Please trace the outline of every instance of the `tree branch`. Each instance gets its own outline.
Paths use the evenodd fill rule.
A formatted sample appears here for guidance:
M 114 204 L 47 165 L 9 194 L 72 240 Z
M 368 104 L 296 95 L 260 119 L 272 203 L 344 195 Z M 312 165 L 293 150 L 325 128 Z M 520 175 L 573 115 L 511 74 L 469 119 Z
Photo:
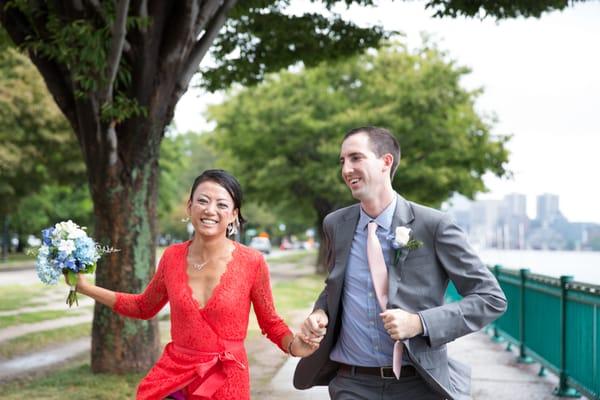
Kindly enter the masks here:
M 64 71 L 59 64 L 49 59 L 29 51 L 30 58 L 42 76 L 50 93 L 51 93 L 60 109 L 67 118 L 76 132 L 77 130 L 77 120 L 74 110 L 74 103 L 75 101 L 72 88 L 69 82 L 69 75 L 68 71 Z M 5 1 L 0 1 L 0 22 L 11 38 L 14 43 L 18 46 L 24 45 L 28 37 L 36 37 L 35 32 L 26 17 L 19 11 L 15 8 L 5 8 Z
M 188 59 L 189 60 L 180 79 L 177 83 L 175 90 L 176 99 L 186 90 L 193 75 L 196 73 L 200 63 L 206 54 L 226 20 L 229 10 L 236 4 L 237 0 L 225 0 L 223 4 L 210 21 L 207 26 L 204 34 L 200 40 L 195 45 Z
M 219 2 L 215 1 L 206 1 L 203 5 L 199 14 L 197 22 L 197 26 L 195 34 L 195 38 L 198 38 L 210 20 L 218 9 L 219 7 Z
M 107 26 L 109 22 L 105 12 L 98 0 L 85 0 L 89 5 L 91 7 L 87 7 L 86 10 L 90 10 L 94 12 L 98 18 L 100 18 Z M 123 46 L 123 50 L 126 54 L 131 50 L 131 46 L 127 40 L 125 39 Z
M 107 69 L 107 82 L 104 90 L 100 95 L 101 103 L 108 102 L 112 102 L 113 88 L 122 54 L 125 41 L 127 16 L 129 7 L 129 0 L 120 0 L 117 5 L 115 21 L 113 26 L 110 52 L 108 56 Z

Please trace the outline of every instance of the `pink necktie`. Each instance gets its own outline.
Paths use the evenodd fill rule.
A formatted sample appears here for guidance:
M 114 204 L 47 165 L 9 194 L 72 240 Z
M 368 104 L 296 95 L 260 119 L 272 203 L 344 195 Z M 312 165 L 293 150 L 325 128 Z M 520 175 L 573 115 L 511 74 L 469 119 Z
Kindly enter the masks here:
M 367 257 L 370 270 L 376 295 L 382 311 L 386 311 L 388 298 L 388 274 L 380 242 L 376 234 L 377 224 L 375 221 L 368 222 L 367 249 Z M 394 345 L 393 354 L 393 372 L 398 380 L 400 376 L 402 352 L 403 348 L 402 342 L 396 341 Z

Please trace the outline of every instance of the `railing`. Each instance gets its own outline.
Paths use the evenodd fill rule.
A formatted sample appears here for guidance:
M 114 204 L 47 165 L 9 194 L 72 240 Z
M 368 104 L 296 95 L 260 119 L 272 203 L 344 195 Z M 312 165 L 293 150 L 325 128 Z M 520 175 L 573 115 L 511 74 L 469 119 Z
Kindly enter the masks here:
M 496 265 L 492 270 L 508 299 L 508 307 L 506 313 L 493 324 L 493 341 L 507 341 L 509 350 L 512 345 L 519 346 L 518 362 L 529 363 L 536 361 L 541 365 L 540 375 L 544 375 L 547 368 L 559 376 L 559 385 L 553 394 L 563 397 L 580 397 L 580 392 L 592 399 L 600 400 L 600 286 L 577 282 L 570 276 L 563 276 L 559 279 L 531 273 L 528 269 L 512 270 Z M 451 301 L 461 298 L 452 284 L 447 290 L 447 296 Z

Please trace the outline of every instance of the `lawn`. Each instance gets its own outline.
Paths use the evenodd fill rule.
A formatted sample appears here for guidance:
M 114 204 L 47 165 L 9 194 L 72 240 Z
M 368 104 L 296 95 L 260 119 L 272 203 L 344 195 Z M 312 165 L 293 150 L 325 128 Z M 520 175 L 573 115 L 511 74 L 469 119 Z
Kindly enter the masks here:
M 38 332 L 31 333 L 14 338 L 2 343 L 0 347 L 0 358 L 8 359 L 20 355 L 37 351 L 53 345 L 63 343 L 66 341 L 74 340 L 91 335 L 91 323 L 80 324 L 69 326 Z
M 0 286 L 0 311 L 5 311 L 18 309 L 23 307 L 35 305 L 41 302 L 40 297 L 44 296 L 48 289 L 40 283 L 40 284 L 26 286 L 18 285 Z

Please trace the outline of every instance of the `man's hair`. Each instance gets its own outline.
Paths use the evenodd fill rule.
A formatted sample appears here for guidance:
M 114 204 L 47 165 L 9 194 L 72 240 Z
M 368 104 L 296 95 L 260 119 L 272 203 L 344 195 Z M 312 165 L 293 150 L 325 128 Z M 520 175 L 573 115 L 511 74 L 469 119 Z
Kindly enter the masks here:
M 400 145 L 396 138 L 392 135 L 390 131 L 384 128 L 372 126 L 367 126 L 363 127 L 355 128 L 346 133 L 342 142 L 346 140 L 347 138 L 356 134 L 362 133 L 366 134 L 369 140 L 370 149 L 378 158 L 388 153 L 393 156 L 393 163 L 390 172 L 390 177 L 392 180 L 398 168 L 401 155 Z

